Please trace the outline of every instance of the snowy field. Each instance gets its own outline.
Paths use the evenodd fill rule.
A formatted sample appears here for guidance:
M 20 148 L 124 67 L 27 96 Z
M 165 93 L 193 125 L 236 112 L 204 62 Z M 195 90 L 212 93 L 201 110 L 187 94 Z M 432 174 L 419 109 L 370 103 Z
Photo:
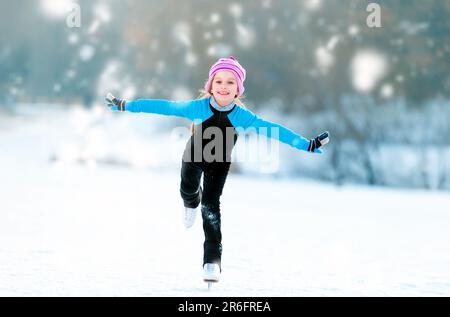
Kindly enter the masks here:
M 154 159 L 149 167 L 137 159 L 133 165 L 123 163 L 122 152 L 111 145 L 117 143 L 125 145 L 150 136 L 136 133 L 118 137 L 118 131 L 126 131 L 127 123 L 114 121 L 116 117 L 98 110 L 92 114 L 87 111 L 24 107 L 19 117 L 0 113 L 0 296 L 450 296 L 450 194 L 445 192 L 412 191 L 350 186 L 336 187 L 330 184 L 301 179 L 272 178 L 268 176 L 252 177 L 230 173 L 222 198 L 223 270 L 221 281 L 209 292 L 201 277 L 203 232 L 199 216 L 193 228 L 185 230 L 181 221 L 182 202 L 179 193 L 179 166 L 157 161 L 166 154 L 161 152 L 141 153 L 140 142 L 125 150 L 132 155 L 148 155 Z M 168 142 L 162 137 L 155 136 L 153 146 Z M 152 117 L 145 122 L 155 122 Z

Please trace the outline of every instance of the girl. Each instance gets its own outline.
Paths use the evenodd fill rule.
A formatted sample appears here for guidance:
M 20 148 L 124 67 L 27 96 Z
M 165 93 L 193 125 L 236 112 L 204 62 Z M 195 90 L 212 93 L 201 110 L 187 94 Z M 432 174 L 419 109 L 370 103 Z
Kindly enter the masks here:
M 260 118 L 244 107 L 239 98 L 243 94 L 246 71 L 233 56 L 228 58 L 221 58 L 212 66 L 209 72 L 209 77 L 204 87 L 205 92 L 201 99 L 189 101 L 143 100 L 126 101 L 107 94 L 106 101 L 111 110 L 120 111 L 141 112 L 183 117 L 193 121 L 192 135 L 186 145 L 181 164 L 181 176 L 180 193 L 184 203 L 184 221 L 187 228 L 191 227 L 194 223 L 198 209 L 201 209 L 205 239 L 204 243 L 203 274 L 204 280 L 208 282 L 218 282 L 221 271 L 222 242 L 221 229 L 220 198 L 231 163 L 231 151 L 237 140 L 238 132 L 253 127 L 257 133 L 262 133 L 262 127 L 267 137 L 272 137 L 297 149 L 310 152 L 321 153 L 320 147 L 329 141 L 328 132 L 324 132 L 315 138 L 308 140 L 283 126 Z M 199 184 L 203 173 L 203 187 Z

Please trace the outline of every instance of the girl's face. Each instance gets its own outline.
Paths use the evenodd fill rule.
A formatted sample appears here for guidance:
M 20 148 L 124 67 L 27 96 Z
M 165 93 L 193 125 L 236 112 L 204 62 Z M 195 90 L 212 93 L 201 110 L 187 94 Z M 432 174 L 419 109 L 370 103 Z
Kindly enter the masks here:
M 238 92 L 238 87 L 236 79 L 233 73 L 229 71 L 220 71 L 216 73 L 216 74 L 212 82 L 212 93 L 215 99 L 220 106 L 226 106 L 232 103 L 237 96 Z

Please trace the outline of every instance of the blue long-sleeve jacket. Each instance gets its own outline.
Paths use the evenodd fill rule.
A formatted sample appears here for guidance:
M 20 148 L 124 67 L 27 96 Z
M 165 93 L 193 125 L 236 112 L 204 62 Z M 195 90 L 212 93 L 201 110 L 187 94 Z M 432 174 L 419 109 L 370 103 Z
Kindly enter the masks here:
M 226 107 L 219 107 L 212 96 L 207 98 L 188 101 L 173 101 L 157 99 L 143 99 L 128 101 L 125 106 L 125 111 L 135 112 L 150 113 L 186 118 L 192 121 L 197 125 L 195 130 L 204 133 L 205 129 L 209 127 L 217 127 L 223 130 L 225 135 L 225 129 L 229 127 L 233 129 L 236 133 L 233 144 L 236 142 L 237 134 L 243 132 L 247 132 L 251 129 L 258 133 L 277 140 L 289 145 L 297 149 L 307 151 L 310 141 L 302 136 L 279 124 L 262 119 L 247 109 L 241 107 L 234 103 Z M 321 153 L 321 149 L 316 149 L 315 153 Z M 190 143 L 194 142 L 194 136 L 190 139 Z M 118 110 L 116 105 L 111 110 Z M 231 156 L 231 149 L 227 155 Z

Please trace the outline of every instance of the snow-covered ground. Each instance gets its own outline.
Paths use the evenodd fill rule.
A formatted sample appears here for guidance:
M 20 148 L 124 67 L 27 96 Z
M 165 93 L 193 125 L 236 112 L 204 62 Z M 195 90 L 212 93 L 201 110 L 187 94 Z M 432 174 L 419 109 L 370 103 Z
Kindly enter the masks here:
M 222 198 L 223 272 L 221 281 L 210 293 L 201 279 L 203 233 L 200 218 L 192 229 L 185 230 L 181 221 L 181 199 L 179 195 L 179 167 L 176 163 L 164 164 L 162 158 L 169 155 L 158 147 L 167 144 L 167 135 L 151 135 L 144 129 L 139 133 L 121 133 L 138 124 L 153 124 L 157 119 L 148 116 L 123 123 L 124 119 L 99 110 L 92 111 L 24 107 L 20 116 L 0 115 L 0 296 L 450 296 L 450 194 L 443 192 L 409 191 L 349 186 L 339 187 L 309 180 L 260 177 L 230 174 Z M 130 164 L 123 155 L 123 151 L 139 157 L 151 157 L 149 161 L 136 159 Z M 148 140 L 155 149 L 141 149 Z M 145 140 L 130 147 L 136 139 Z

